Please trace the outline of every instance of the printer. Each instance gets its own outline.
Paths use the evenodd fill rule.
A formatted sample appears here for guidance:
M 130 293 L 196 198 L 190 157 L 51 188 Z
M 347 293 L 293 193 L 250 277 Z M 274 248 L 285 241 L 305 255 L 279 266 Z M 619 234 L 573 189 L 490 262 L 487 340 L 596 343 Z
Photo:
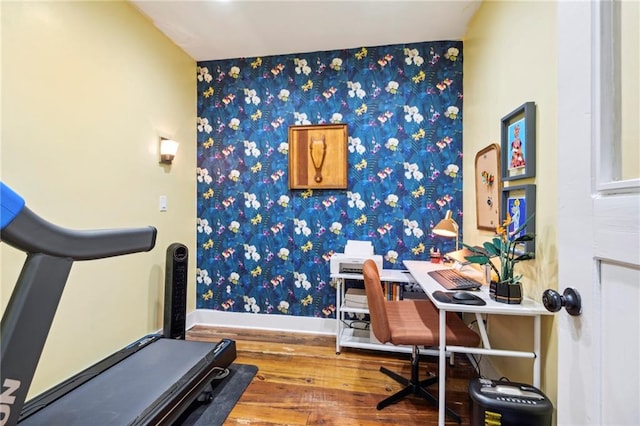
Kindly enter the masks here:
M 343 273 L 352 274 L 362 274 L 363 266 L 366 260 L 371 259 L 376 263 L 379 272 L 383 270 L 383 259 L 381 255 L 375 255 L 371 241 L 362 241 L 348 240 L 345 249 L 344 253 L 336 253 L 331 256 L 330 261 L 330 274 L 337 274 Z

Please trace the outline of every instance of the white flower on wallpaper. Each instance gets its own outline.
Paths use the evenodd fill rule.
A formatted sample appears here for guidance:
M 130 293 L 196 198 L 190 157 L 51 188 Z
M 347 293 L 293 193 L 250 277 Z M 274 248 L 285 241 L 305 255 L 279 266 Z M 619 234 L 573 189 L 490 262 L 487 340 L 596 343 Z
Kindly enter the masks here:
M 311 122 L 308 118 L 306 113 L 302 113 L 294 112 L 294 117 L 296 126 L 297 125 L 307 125 L 311 124 Z
M 359 138 L 348 137 L 348 148 L 349 152 L 356 152 L 361 155 L 365 153 L 366 149 Z
M 444 174 L 450 176 L 451 178 L 455 178 L 458 174 L 459 168 L 459 166 L 454 164 L 449 164 L 446 169 L 445 168 Z
M 288 142 L 281 142 L 278 146 L 277 151 L 282 154 L 288 154 L 289 149 L 289 145 Z
M 421 238 L 424 234 L 417 221 L 413 220 L 404 219 L 403 224 L 405 228 L 404 233 L 408 236 L 413 236 L 417 238 Z
M 252 193 L 244 192 L 245 204 L 246 207 L 249 208 L 259 209 L 261 207 L 261 203 L 258 200 L 256 195 Z
M 415 49 L 404 48 L 405 62 L 408 65 L 414 64 L 418 66 L 420 66 L 424 63 L 424 59 L 420 56 L 418 50 L 414 48 Z
M 307 222 L 305 220 L 301 220 L 296 218 L 294 218 L 294 231 L 295 233 L 300 235 L 301 234 L 305 236 L 309 236 L 311 233 L 311 229 L 307 226 Z
M 389 81 L 387 84 L 386 88 L 385 86 L 385 91 L 391 94 L 396 94 L 398 91 L 399 86 L 398 82 L 394 81 Z
M 212 283 L 212 279 L 209 276 L 209 272 L 205 269 L 196 268 L 196 280 L 198 283 L 202 283 L 208 286 Z
M 286 102 L 289 100 L 290 92 L 289 90 L 285 89 L 281 89 L 278 95 L 277 94 L 277 98 L 284 102 Z
M 251 312 L 256 313 L 260 312 L 260 307 L 256 304 L 256 300 L 252 297 L 245 296 L 243 297 L 244 303 L 245 301 L 244 307 L 247 312 Z
M 294 58 L 295 71 L 297 74 L 301 74 L 308 75 L 311 73 L 311 69 L 308 65 L 306 59 L 304 59 Z
M 329 121 L 331 123 L 342 123 L 343 117 L 343 115 L 339 113 L 333 113 Z
M 419 166 L 417 164 L 413 163 L 404 162 L 403 165 L 405 172 L 404 174 L 407 179 L 413 179 L 417 181 L 421 181 L 423 178 L 423 173 L 419 170 Z
M 298 288 L 302 288 L 308 291 L 311 287 L 311 283 L 307 280 L 307 276 L 303 273 L 299 273 L 294 271 L 294 285 Z
M 281 195 L 278 199 L 277 204 L 285 208 L 289 205 L 290 200 L 289 196 L 285 195 Z
M 245 151 L 245 155 L 255 157 L 259 157 L 261 153 L 257 146 L 256 142 L 252 141 L 249 141 L 245 140 L 244 143 Z
M 213 78 L 209 72 L 208 68 L 206 67 L 197 67 L 197 80 L 201 82 L 203 81 L 209 83 L 211 82 Z
M 232 129 L 234 130 L 238 130 L 240 124 L 240 120 L 237 118 L 232 118 L 229 122 L 228 126 Z
M 199 132 L 203 132 L 210 133 L 213 129 L 211 125 L 209 124 L 209 120 L 206 118 L 198 117 L 197 120 L 197 128 Z
M 459 108 L 455 106 L 449 106 L 445 112 L 444 113 L 445 116 L 453 120 L 456 119 L 457 116 L 459 112 Z
M 252 89 L 244 89 L 245 101 L 245 103 L 250 104 L 256 105 L 260 104 L 261 100 L 257 95 L 257 94 L 256 90 Z
M 206 168 L 202 168 L 198 167 L 197 170 L 197 181 L 201 183 L 203 183 L 210 184 L 213 180 L 208 171 Z
M 329 230 L 329 231 L 337 235 L 338 235 L 341 233 L 343 225 L 339 222 L 334 222 L 330 225 Z
M 343 62 L 341 58 L 333 58 L 330 64 L 329 63 L 329 68 L 330 68 L 336 71 L 339 71 L 342 67 Z
M 398 252 L 393 250 L 388 250 L 384 257 L 384 258 L 391 263 L 394 264 L 397 262 L 399 256 Z
M 450 47 L 444 55 L 445 58 L 450 60 L 453 61 L 457 61 L 459 54 L 459 49 L 458 49 L 454 47 Z
M 360 210 L 364 209 L 366 206 L 365 202 L 361 199 L 361 195 L 360 193 L 348 191 L 347 194 L 348 203 L 349 207 L 354 208 L 356 208 Z
M 286 260 L 289 258 L 290 250 L 284 247 L 282 248 L 280 248 L 277 254 L 278 258 L 283 259 L 281 260 Z
M 358 97 L 356 98 L 362 99 L 366 96 L 366 92 L 362 89 L 361 83 L 357 82 L 348 81 L 347 83 L 348 91 L 348 95 L 353 98 L 354 97 Z
M 231 181 L 236 182 L 238 181 L 240 176 L 240 172 L 238 170 L 234 169 L 229 172 L 228 177 Z
M 232 272 L 229 276 L 227 280 L 233 284 L 237 284 L 239 283 L 240 277 L 238 273 L 236 272 Z
M 385 204 L 390 206 L 391 207 L 396 207 L 398 204 L 399 198 L 397 195 L 393 194 L 388 194 L 384 201 Z
M 232 66 L 229 71 L 229 76 L 230 76 L 235 79 L 237 79 L 239 76 L 240 72 L 240 68 L 236 66 Z
M 421 123 L 424 119 L 424 117 L 419 112 L 419 111 L 418 107 L 414 106 L 405 105 L 404 107 L 405 117 L 405 121 L 410 122 Z
M 285 314 L 288 312 L 289 307 L 289 303 L 286 301 L 280 301 L 277 307 L 278 311 L 279 311 Z
M 258 253 L 256 247 L 252 245 L 244 244 L 243 246 L 245 251 L 245 255 L 244 253 L 246 259 L 255 261 L 259 261 L 261 258 L 260 254 Z
M 197 229 L 198 233 L 204 233 L 208 235 L 212 232 L 212 228 L 210 227 L 207 219 L 197 218 Z
M 398 147 L 399 143 L 399 140 L 396 138 L 389 138 L 385 144 L 385 147 L 390 150 L 392 151 L 396 151 Z
M 240 224 L 239 222 L 234 220 L 235 221 L 231 221 L 228 227 L 229 231 L 230 231 L 233 233 L 238 233 L 240 229 Z

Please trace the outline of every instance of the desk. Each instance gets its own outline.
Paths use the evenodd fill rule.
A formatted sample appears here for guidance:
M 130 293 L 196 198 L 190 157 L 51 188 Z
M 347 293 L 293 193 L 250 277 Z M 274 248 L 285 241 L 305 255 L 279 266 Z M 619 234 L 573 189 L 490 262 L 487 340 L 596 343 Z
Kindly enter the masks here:
M 541 315 L 551 315 L 552 313 L 546 310 L 542 304 L 527 298 L 523 299 L 522 304 L 507 304 L 494 301 L 490 298 L 488 285 L 484 285 L 479 291 L 474 293 L 486 301 L 485 306 L 445 303 L 437 301 L 432 295 L 435 290 L 446 291 L 439 283 L 429 276 L 428 272 L 438 269 L 443 269 L 447 266 L 424 261 L 405 260 L 404 264 L 414 279 L 421 287 L 439 311 L 439 334 L 440 338 L 439 347 L 439 425 L 444 425 L 445 413 L 445 391 L 446 373 L 445 352 L 505 356 L 529 358 L 533 359 L 533 386 L 540 387 L 540 365 Z M 518 316 L 530 316 L 534 318 L 533 352 L 492 349 L 481 314 L 513 315 Z M 482 347 L 475 347 L 447 346 L 445 341 L 446 311 L 471 313 L 475 314 L 481 338 Z

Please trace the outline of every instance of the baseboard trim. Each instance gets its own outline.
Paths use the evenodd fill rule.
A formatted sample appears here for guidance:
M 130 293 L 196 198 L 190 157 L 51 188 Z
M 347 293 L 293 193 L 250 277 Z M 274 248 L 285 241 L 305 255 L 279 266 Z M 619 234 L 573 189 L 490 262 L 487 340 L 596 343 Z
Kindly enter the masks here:
M 328 335 L 336 335 L 337 329 L 336 319 L 280 315 L 254 314 L 211 310 L 205 309 L 199 309 L 188 314 L 186 320 L 187 330 L 196 325 L 232 327 L 235 328 L 245 328 L 278 331 L 319 334 Z

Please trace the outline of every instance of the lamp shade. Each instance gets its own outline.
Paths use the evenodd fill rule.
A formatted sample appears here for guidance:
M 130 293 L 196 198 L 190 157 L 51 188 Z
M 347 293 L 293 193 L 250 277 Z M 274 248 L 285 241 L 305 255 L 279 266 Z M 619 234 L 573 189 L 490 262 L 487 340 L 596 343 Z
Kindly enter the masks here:
M 167 164 L 171 164 L 177 152 L 179 145 L 179 143 L 173 140 L 167 139 L 162 138 L 160 144 L 160 149 L 161 163 Z
M 437 235 L 445 237 L 453 238 L 458 236 L 458 230 L 459 228 L 457 222 L 452 218 L 452 214 L 451 210 L 448 210 L 444 219 L 443 219 L 433 228 L 432 232 Z

